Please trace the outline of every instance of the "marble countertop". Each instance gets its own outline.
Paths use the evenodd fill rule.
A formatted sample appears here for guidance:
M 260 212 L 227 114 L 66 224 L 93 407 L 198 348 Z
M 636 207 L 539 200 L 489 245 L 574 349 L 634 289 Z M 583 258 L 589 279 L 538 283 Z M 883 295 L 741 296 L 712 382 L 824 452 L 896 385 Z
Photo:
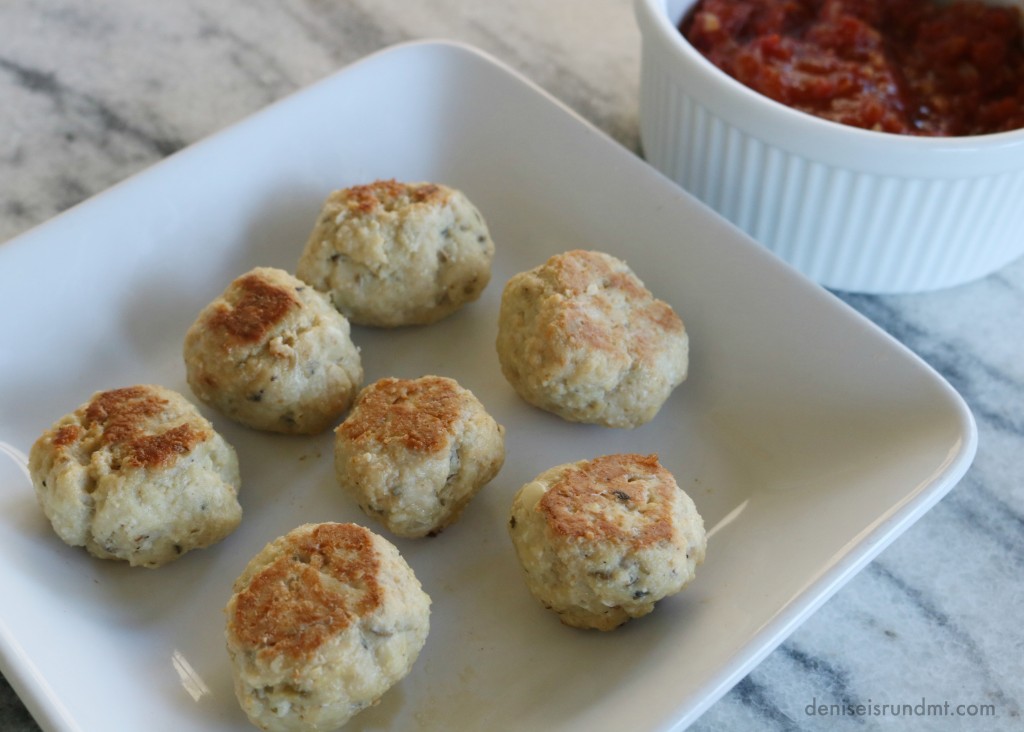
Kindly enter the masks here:
M 5 0 L 0 9 L 0 241 L 8 239 L 188 145 L 371 52 L 411 38 L 459 39 L 490 53 L 552 93 L 628 149 L 639 152 L 637 109 L 640 39 L 629 0 L 526 0 L 516 3 L 433 0 L 411 3 L 394 0 L 240 0 L 145 3 L 125 0 Z M 932 364 L 965 397 L 977 419 L 980 438 L 976 461 L 960 485 L 843 588 L 691 727 L 700 730 L 880 729 L 983 730 L 1024 728 L 1024 623 L 1024 470 L 1024 259 L 983 280 L 940 292 L 902 296 L 843 295 L 844 299 Z M 809 704 L 919 704 L 923 699 L 932 704 L 992 705 L 996 717 L 918 717 L 864 716 L 819 718 L 805 713 Z M 6 681 L 0 681 L 0 730 L 24 732 L 38 728 Z

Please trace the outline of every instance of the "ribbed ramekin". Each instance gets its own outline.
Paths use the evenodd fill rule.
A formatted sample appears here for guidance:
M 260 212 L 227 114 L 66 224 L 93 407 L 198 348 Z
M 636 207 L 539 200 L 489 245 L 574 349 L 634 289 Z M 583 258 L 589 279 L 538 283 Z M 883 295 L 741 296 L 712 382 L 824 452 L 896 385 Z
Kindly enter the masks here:
M 640 100 L 640 132 L 644 157 L 654 166 L 810 278 L 832 289 L 861 292 L 901 293 L 945 288 L 983 277 L 1024 254 L 1024 130 L 960 138 L 928 138 L 882 133 L 845 126 L 793 110 L 745 87 L 714 66 L 687 42 L 677 25 L 696 0 L 634 0 L 642 41 Z

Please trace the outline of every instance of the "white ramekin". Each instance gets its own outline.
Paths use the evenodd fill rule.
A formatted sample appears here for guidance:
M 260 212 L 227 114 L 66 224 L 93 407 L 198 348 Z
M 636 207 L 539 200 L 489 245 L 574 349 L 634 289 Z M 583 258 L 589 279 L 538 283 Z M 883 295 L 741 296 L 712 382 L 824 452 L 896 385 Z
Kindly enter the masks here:
M 1024 130 L 961 138 L 923 138 L 875 132 L 837 124 L 788 108 L 745 87 L 711 64 L 682 35 L 677 25 L 696 0 L 635 0 L 635 10 L 642 37 L 640 128 L 644 157 L 654 166 L 817 283 L 838 290 L 884 293 L 910 292 L 944 288 L 983 277 L 1024 253 Z

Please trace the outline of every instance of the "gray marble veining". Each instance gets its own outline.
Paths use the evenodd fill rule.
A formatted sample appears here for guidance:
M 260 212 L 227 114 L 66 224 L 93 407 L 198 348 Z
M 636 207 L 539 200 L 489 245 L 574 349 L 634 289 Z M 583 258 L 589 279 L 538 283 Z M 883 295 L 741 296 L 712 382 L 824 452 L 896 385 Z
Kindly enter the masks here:
M 359 57 L 403 40 L 440 37 L 462 40 L 487 51 L 530 78 L 629 149 L 639 152 L 636 110 L 640 43 L 629 0 L 497 3 L 444 0 L 405 3 L 394 0 L 311 0 L 144 3 L 123 0 L 9 0 L 0 5 L 0 241 L 11 237 Z M 843 299 L 919 354 L 965 396 L 978 421 L 980 440 L 976 462 L 960 485 L 846 586 L 694 724 L 695 730 L 1010 730 L 1024 728 L 1024 479 L 1024 260 L 983 280 L 946 291 L 906 296 L 842 295 Z M 0 686 L 0 729 L 21 732 L 37 729 L 20 701 L 4 682 Z M 952 712 L 946 716 L 884 713 L 882 705 L 924 704 Z M 865 713 L 821 716 L 813 706 L 863 707 Z M 960 705 L 991 705 L 994 716 L 958 716 Z

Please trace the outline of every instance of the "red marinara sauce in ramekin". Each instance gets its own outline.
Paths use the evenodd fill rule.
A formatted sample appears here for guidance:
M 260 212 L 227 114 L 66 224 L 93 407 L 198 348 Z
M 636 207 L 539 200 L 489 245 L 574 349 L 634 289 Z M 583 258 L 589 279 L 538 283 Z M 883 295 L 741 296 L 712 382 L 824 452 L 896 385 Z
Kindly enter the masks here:
M 680 30 L 693 46 L 718 67 L 747 86 L 787 106 L 843 124 L 891 133 L 931 136 L 969 136 L 1024 128 L 1024 33 L 1018 8 L 987 5 L 976 0 L 960 0 L 943 5 L 930 0 L 701 0 L 680 24 Z

